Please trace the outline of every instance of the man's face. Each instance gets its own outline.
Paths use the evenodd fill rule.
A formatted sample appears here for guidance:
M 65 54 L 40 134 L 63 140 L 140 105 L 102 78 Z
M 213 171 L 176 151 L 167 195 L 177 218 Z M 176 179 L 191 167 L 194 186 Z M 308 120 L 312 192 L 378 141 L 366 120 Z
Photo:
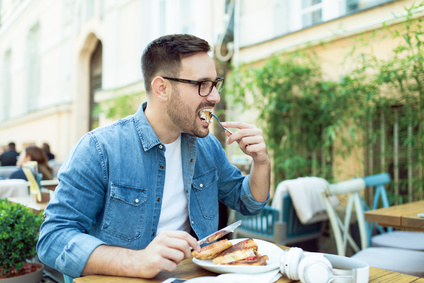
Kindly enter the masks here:
M 200 118 L 200 111 L 204 109 L 212 109 L 220 100 L 220 96 L 215 86 L 209 95 L 205 97 L 201 97 L 198 93 L 198 85 L 182 83 L 176 83 L 170 98 L 170 102 L 167 106 L 167 113 L 174 125 L 180 128 L 181 132 L 200 137 L 204 137 L 208 135 L 209 131 L 209 123 Z M 182 66 L 178 78 L 200 81 L 203 80 L 216 80 L 217 76 L 214 63 L 207 53 L 198 53 L 181 60 Z

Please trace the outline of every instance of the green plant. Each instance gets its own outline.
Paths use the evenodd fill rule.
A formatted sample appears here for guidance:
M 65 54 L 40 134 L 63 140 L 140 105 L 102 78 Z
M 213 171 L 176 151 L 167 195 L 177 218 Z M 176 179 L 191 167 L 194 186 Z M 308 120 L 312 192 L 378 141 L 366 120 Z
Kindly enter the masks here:
M 39 228 L 42 222 L 42 215 L 34 214 L 26 207 L 20 204 L 16 204 L 8 202 L 7 199 L 0 199 L 0 277 L 11 277 L 20 271 L 26 262 L 27 259 L 33 258 L 36 254 L 36 244 L 38 237 Z
M 135 113 L 141 103 L 140 98 L 141 100 L 141 92 L 134 92 L 127 94 L 120 94 L 116 93 L 116 95 L 111 99 L 105 101 L 97 105 L 94 111 L 97 115 L 104 113 L 107 118 L 114 119 L 119 119 L 131 114 Z
M 333 143 L 341 126 L 346 125 L 349 100 L 355 100 L 349 93 L 340 93 L 336 82 L 325 80 L 322 75 L 318 59 L 314 55 L 301 52 L 293 54 L 279 54 L 268 59 L 263 66 L 254 68 L 247 68 L 241 78 L 236 78 L 237 84 L 236 89 L 231 91 L 236 102 L 242 102 L 245 107 L 253 107 L 260 110 L 259 119 L 264 122 L 262 128 L 274 161 L 274 167 L 275 184 L 284 179 L 296 178 L 300 176 L 315 175 L 331 180 L 333 175 L 332 168 L 332 161 Z M 252 95 L 253 99 L 245 99 L 246 93 Z M 355 138 L 352 134 L 347 139 Z
M 264 134 L 274 161 L 275 184 L 284 179 L 310 175 L 321 176 L 330 181 L 337 169 L 333 163 L 335 155 L 346 157 L 356 145 L 365 150 L 364 174 L 391 173 L 394 180 L 388 192 L 391 202 L 404 202 L 408 199 L 422 199 L 424 195 L 424 32 L 422 16 L 416 14 L 424 6 L 424 2 L 405 9 L 405 14 L 382 26 L 380 30 L 360 36 L 358 42 L 352 46 L 352 51 L 347 53 L 345 58 L 353 61 L 351 67 L 335 81 L 326 80 L 321 68 L 321 63 L 311 51 L 277 54 L 263 62 L 256 62 L 255 67 L 241 66 L 241 71 L 232 72 L 234 85 L 229 86 L 228 98 L 245 106 L 260 110 L 259 119 L 263 124 Z M 397 44 L 387 58 L 383 60 L 372 49 L 372 42 L 388 40 Z M 366 47 L 371 47 L 370 52 L 365 52 Z M 398 146 L 394 146 L 394 141 L 399 142 Z

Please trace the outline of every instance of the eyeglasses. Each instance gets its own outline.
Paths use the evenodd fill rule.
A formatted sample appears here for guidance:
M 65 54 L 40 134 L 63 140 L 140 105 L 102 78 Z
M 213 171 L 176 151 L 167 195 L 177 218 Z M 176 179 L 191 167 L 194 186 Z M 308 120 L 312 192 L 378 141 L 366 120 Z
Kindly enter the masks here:
M 198 93 L 201 97 L 205 97 L 209 95 L 212 91 L 215 86 L 217 90 L 219 94 L 220 93 L 222 89 L 222 87 L 224 83 L 224 78 L 222 78 L 218 77 L 215 81 L 207 80 L 198 81 L 192 80 L 183 79 L 167 77 L 163 77 L 164 79 L 185 83 L 196 85 L 198 86 Z

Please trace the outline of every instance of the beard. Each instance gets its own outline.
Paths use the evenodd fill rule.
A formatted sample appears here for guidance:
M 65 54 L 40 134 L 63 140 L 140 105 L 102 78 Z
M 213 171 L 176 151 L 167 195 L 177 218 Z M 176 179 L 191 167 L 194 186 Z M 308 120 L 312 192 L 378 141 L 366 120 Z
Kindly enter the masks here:
M 198 137 L 202 138 L 207 136 L 209 132 L 208 126 L 206 128 L 199 124 L 198 119 L 199 119 L 198 114 L 201 109 L 206 106 L 204 103 L 200 104 L 194 112 L 190 106 L 184 103 L 177 88 L 173 86 L 173 94 L 170 99 L 170 103 L 168 103 L 167 108 L 167 112 L 168 116 L 176 127 L 180 128 L 182 132 Z

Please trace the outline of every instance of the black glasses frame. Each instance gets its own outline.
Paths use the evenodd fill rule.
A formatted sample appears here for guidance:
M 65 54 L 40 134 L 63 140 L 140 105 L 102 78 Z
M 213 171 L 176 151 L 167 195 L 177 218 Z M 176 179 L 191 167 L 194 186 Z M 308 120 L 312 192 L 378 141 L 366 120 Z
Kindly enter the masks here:
M 209 80 L 205 80 L 199 81 L 184 79 L 168 77 L 161 77 L 168 80 L 169 80 L 196 85 L 198 86 L 198 92 L 199 96 L 204 97 L 208 96 L 212 91 L 213 89 L 213 87 L 217 87 L 218 83 L 222 82 L 222 83 L 219 87 L 219 89 L 217 88 L 218 93 L 220 93 L 222 89 L 222 87 L 224 83 L 224 78 L 218 77 L 215 81 Z M 210 82 L 212 83 L 211 87 L 209 91 L 206 95 L 202 95 L 200 92 L 202 83 L 206 83 L 204 82 Z

